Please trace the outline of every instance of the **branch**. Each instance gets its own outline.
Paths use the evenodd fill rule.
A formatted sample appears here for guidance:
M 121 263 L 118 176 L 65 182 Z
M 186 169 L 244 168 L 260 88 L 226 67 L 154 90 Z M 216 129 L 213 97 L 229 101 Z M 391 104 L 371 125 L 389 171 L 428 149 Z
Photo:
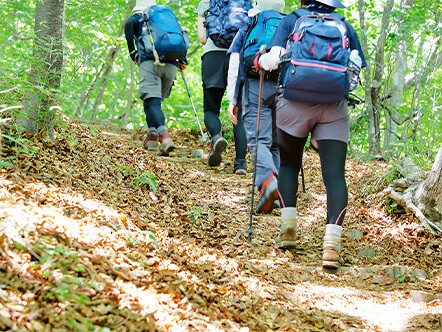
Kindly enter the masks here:
M 402 194 L 394 190 L 390 187 L 389 187 L 384 190 L 384 194 L 392 199 L 405 209 L 407 212 L 411 212 L 426 226 L 430 233 L 435 234 L 435 230 L 441 232 L 442 232 L 442 227 L 434 223 L 427 218 L 425 216 L 422 212 L 411 200 L 411 195 Z
M 0 112 L 4 112 L 5 111 L 15 109 L 19 109 L 23 107 L 20 105 L 16 106 L 12 106 L 6 107 L 0 110 Z
M 16 90 L 14 89 L 18 89 L 18 87 L 15 87 L 11 88 L 7 90 L 0 91 L 0 94 L 6 93 Z
M 187 53 L 187 57 L 191 57 L 192 56 L 202 47 L 204 46 L 202 44 L 198 44 L 200 45 L 196 46 L 194 50 L 190 52 Z

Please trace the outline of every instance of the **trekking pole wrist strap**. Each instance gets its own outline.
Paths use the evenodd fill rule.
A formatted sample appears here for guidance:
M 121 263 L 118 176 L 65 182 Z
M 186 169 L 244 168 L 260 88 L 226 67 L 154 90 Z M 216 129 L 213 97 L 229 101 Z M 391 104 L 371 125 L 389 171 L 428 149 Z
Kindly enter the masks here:
M 254 67 L 258 69 L 260 69 L 261 68 L 259 64 L 259 58 L 261 55 L 266 53 L 266 50 L 261 51 L 263 52 L 258 51 L 255 56 L 253 63 Z

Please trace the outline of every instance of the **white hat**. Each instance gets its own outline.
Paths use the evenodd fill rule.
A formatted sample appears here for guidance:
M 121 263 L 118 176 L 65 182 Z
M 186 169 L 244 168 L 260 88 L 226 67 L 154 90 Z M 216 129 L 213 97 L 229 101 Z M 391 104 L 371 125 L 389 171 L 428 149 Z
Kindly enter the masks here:
M 274 10 L 283 13 L 285 5 L 285 1 L 283 0 L 254 0 L 253 4 L 254 6 L 248 12 L 248 17 L 252 17 L 263 11 L 270 10 Z
M 132 11 L 133 13 L 138 12 L 142 12 L 147 8 L 151 6 L 156 4 L 156 0 L 137 0 L 134 8 Z

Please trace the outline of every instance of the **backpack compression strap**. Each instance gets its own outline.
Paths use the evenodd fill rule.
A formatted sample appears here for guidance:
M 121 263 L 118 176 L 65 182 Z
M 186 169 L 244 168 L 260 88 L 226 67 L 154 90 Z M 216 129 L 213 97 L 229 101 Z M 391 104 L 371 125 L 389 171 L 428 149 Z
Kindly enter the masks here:
M 326 18 L 330 20 L 334 20 L 342 22 L 341 26 L 344 28 L 342 29 L 337 26 L 340 31 L 342 36 L 343 48 L 347 47 L 348 45 L 347 28 L 344 22 L 345 18 L 344 16 L 338 13 L 318 13 L 308 10 L 304 8 L 299 9 L 295 10 L 291 13 L 298 16 L 294 27 L 292 33 L 287 36 L 284 41 L 292 39 L 295 40 L 299 40 L 301 36 L 296 32 L 298 22 L 303 18 L 307 17 L 319 19 L 324 19 Z

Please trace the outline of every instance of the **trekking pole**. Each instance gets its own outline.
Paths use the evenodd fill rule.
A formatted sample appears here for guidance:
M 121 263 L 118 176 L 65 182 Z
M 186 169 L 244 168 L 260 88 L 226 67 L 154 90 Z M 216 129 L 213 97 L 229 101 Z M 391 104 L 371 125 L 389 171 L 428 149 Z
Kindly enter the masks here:
M 203 142 L 207 142 L 207 137 L 205 133 L 204 133 L 198 117 L 196 109 L 192 98 L 190 92 L 187 82 L 184 75 L 183 70 L 180 70 L 187 92 L 193 108 L 195 117 L 196 117 L 200 131 L 201 131 L 202 139 Z
M 301 177 L 302 183 L 303 193 L 306 193 L 306 189 L 304 175 L 304 170 L 302 165 L 301 168 Z
M 256 134 L 255 143 L 254 166 L 252 186 L 252 192 L 250 212 L 249 229 L 247 230 L 248 236 L 248 242 L 251 243 L 251 236 L 253 232 L 252 226 L 253 216 L 253 211 L 254 195 L 255 189 L 256 175 L 258 148 L 258 144 L 260 128 L 260 120 L 262 100 L 262 95 L 264 75 L 265 71 L 262 69 L 260 69 L 259 83 L 258 104 L 257 111 Z

